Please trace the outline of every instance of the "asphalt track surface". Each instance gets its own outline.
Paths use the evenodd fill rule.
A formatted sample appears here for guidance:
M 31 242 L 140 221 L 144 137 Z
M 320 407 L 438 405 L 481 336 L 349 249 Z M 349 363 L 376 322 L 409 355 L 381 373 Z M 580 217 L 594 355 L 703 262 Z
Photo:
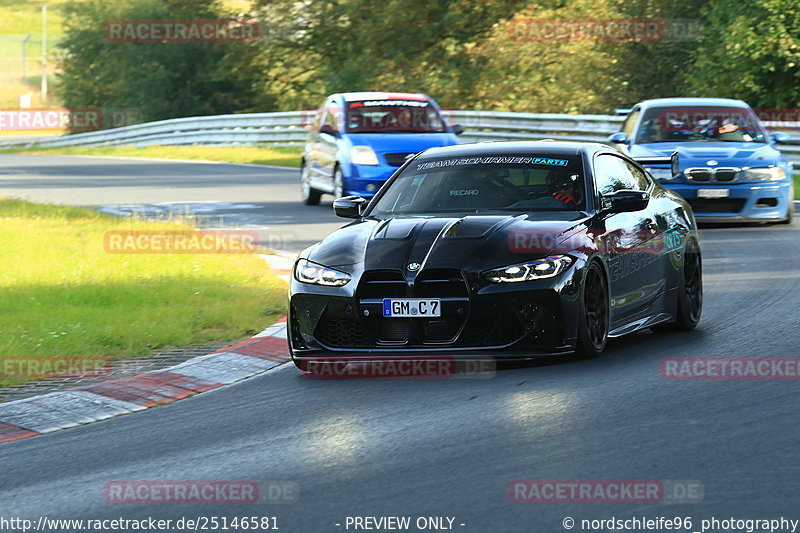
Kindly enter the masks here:
M 0 516 L 67 518 L 171 518 L 207 516 L 277 516 L 281 532 L 344 532 L 346 516 L 455 516 L 455 531 L 496 532 L 564 531 L 563 518 L 582 519 L 692 517 L 697 532 L 702 518 L 800 518 L 800 445 L 798 381 L 672 381 L 660 377 L 661 358 L 708 356 L 798 356 L 797 332 L 800 321 L 800 225 L 792 225 L 703 229 L 705 311 L 698 331 L 676 334 L 642 333 L 611 342 L 602 358 L 589 361 L 554 360 L 500 370 L 490 379 L 372 379 L 318 380 L 305 378 L 290 365 L 222 389 L 127 416 L 0 445 Z M 0 158 L 0 192 L 38 198 L 82 204 L 111 204 L 117 192 L 129 189 L 136 202 L 186 200 L 209 199 L 263 204 L 264 218 L 281 211 L 322 234 L 329 227 L 324 208 L 305 208 L 296 203 L 297 180 L 285 172 L 224 166 L 139 163 L 14 156 Z M 300 498 L 294 503 L 242 505 L 118 505 L 104 502 L 102 485 L 112 480 L 188 480 L 279 480 L 297 483 Z M 696 503 L 513 503 L 508 496 L 508 482 L 519 479 L 694 480 L 703 484 L 703 500 Z
M 328 195 L 319 206 L 307 207 L 300 203 L 299 169 L 267 168 L 260 166 L 114 158 L 12 155 L 2 155 L 0 159 L 0 195 L 24 198 L 32 201 L 91 207 L 122 215 L 134 213 L 154 218 L 191 213 L 202 226 L 213 227 L 257 229 L 263 243 L 279 250 L 298 252 L 343 224 L 333 213 Z

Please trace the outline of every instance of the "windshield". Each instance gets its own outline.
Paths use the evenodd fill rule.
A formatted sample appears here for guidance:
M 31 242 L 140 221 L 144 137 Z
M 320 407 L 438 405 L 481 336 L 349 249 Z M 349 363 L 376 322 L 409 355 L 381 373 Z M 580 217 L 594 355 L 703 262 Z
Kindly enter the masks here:
M 443 133 L 448 131 L 443 119 L 435 107 L 428 100 L 388 99 L 372 100 L 348 103 L 346 113 L 347 131 L 353 133 Z
M 391 184 L 372 210 L 370 215 L 427 215 L 443 213 L 464 213 L 502 211 L 518 212 L 555 210 L 564 211 L 581 210 L 585 208 L 585 192 L 583 167 L 580 156 L 502 155 L 418 160 L 409 165 Z
M 647 143 L 693 141 L 732 142 L 743 142 L 766 143 L 766 137 L 758 119 L 751 109 L 739 107 L 676 106 L 650 108 L 644 112 L 635 142 L 640 144 Z

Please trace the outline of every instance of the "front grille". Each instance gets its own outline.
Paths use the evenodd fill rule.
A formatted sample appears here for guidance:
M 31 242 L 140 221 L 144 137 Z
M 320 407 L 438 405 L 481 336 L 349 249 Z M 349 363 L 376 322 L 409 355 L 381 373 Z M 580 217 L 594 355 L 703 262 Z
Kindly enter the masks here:
M 456 269 L 424 269 L 415 279 L 413 292 L 417 298 L 431 298 L 452 299 L 443 303 L 443 312 L 441 317 L 421 320 L 419 325 L 418 336 L 424 342 L 443 342 L 453 340 L 462 328 L 466 319 L 469 302 L 469 290 L 465 279 L 460 271 Z
M 727 182 L 734 181 L 737 175 L 737 171 L 733 169 L 717 169 L 715 176 L 716 181 L 723 182 Z
M 692 169 L 686 171 L 687 178 L 694 181 L 702 182 L 706 182 L 711 181 L 711 169 Z
M 359 295 L 360 299 L 391 298 L 402 298 L 407 296 L 407 283 L 405 278 L 401 272 L 390 270 L 366 271 L 362 277 Z
M 378 338 L 383 341 L 390 342 L 408 342 L 411 323 L 411 319 L 391 319 L 377 318 L 375 322 Z
M 719 182 L 732 182 L 736 180 L 740 170 L 739 168 L 731 167 L 709 168 L 711 167 L 696 167 L 687 169 L 686 168 L 685 174 L 687 178 L 692 181 L 705 183 L 714 181 Z
M 459 269 L 426 269 L 419 272 L 412 284 L 408 283 L 403 272 L 395 270 L 377 270 L 364 272 L 357 293 L 359 308 L 357 314 L 364 327 L 378 343 L 418 346 L 452 342 L 462 329 L 469 311 L 469 290 L 465 279 Z M 385 318 L 382 312 L 382 301 L 386 298 L 425 298 L 441 300 L 441 317 L 421 318 Z
M 746 200 L 734 198 L 714 199 L 708 199 L 695 198 L 687 200 L 695 213 L 739 213 L 744 207 Z
M 442 298 L 447 297 L 464 298 L 468 298 L 468 289 L 465 281 L 460 272 L 460 271 L 452 269 L 427 269 L 422 271 L 415 281 L 415 297 L 422 298 Z
M 315 337 L 328 346 L 341 348 L 350 347 L 362 347 L 371 345 L 373 342 L 369 334 L 359 321 L 355 319 L 325 319 L 320 321 L 314 333 Z
M 405 162 L 407 157 L 414 154 L 412 153 L 385 153 L 384 157 L 387 163 L 392 166 L 398 167 L 402 166 Z

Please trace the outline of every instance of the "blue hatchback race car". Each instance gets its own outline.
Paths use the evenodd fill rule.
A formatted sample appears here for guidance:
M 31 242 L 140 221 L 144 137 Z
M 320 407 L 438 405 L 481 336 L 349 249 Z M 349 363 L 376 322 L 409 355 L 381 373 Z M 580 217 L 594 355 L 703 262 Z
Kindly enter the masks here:
M 790 223 L 793 215 L 793 198 L 792 163 L 783 157 L 775 145 L 788 140 L 786 133 L 768 134 L 755 112 L 745 102 L 738 100 L 710 98 L 665 98 L 649 100 L 636 104 L 628 113 L 621 131 L 610 136 L 609 140 L 623 152 L 636 158 L 667 157 L 677 151 L 680 164 L 675 172 L 667 165 L 648 165 L 647 170 L 665 186 L 687 199 L 699 221 L 716 222 L 756 221 Z
M 303 153 L 301 165 L 301 183 L 302 199 L 306 205 L 317 205 L 323 193 L 331 194 L 336 198 L 352 195 L 372 197 L 386 180 L 411 156 L 426 149 L 458 144 L 457 135 L 463 131 L 458 125 L 449 125 L 435 101 L 424 94 L 373 92 L 351 92 L 334 94 L 326 98 L 313 123 Z

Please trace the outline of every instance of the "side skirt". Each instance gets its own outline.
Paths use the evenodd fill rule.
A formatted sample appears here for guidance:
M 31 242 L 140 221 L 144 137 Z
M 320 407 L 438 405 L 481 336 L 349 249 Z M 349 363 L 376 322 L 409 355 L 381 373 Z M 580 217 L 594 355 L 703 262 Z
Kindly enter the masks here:
M 667 313 L 658 313 L 660 314 L 653 315 L 639 319 L 630 323 L 626 324 L 611 331 L 608 336 L 610 338 L 616 338 L 662 323 L 668 322 L 673 319 L 673 316 Z

